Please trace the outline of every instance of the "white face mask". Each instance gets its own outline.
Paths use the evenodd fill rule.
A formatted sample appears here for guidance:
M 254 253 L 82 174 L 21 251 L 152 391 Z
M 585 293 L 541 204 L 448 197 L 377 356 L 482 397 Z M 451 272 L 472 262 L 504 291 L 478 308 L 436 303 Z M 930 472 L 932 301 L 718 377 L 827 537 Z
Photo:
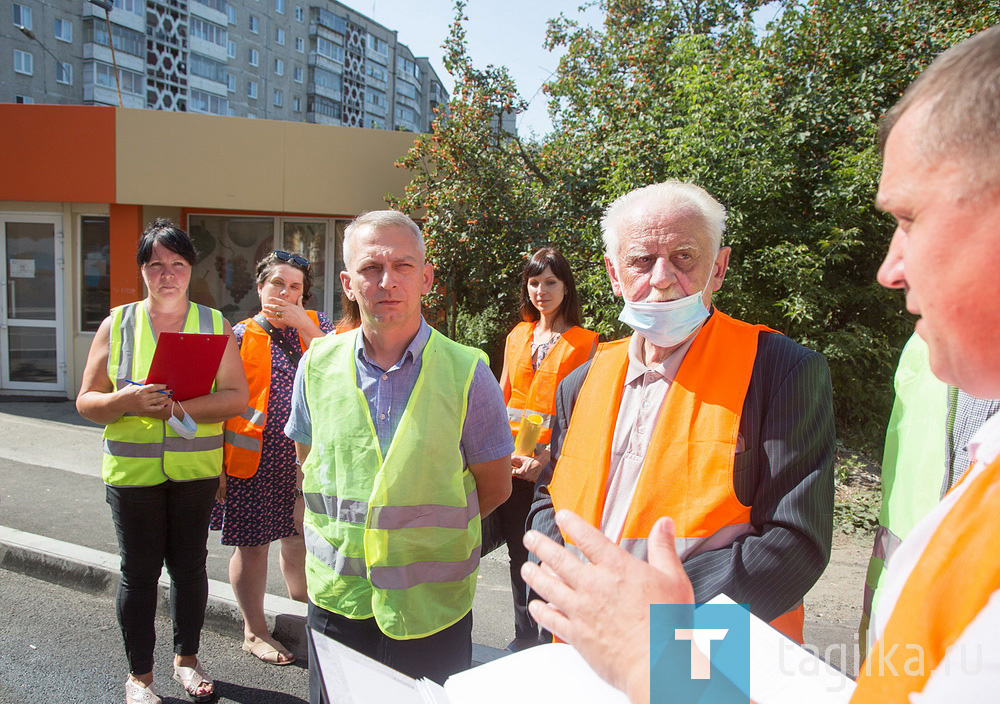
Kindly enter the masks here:
M 669 348 L 679 345 L 692 335 L 709 316 L 709 311 L 704 302 L 703 297 L 715 277 L 711 276 L 705 286 L 701 291 L 673 301 L 657 302 L 633 302 L 626 299 L 619 319 L 657 347 Z
M 191 440 L 196 436 L 197 430 L 197 424 L 181 405 L 181 409 L 184 413 L 183 419 L 176 418 L 173 414 L 173 409 L 171 406 L 171 414 L 166 423 L 181 437 L 187 440 Z M 180 406 L 179 402 L 177 405 Z

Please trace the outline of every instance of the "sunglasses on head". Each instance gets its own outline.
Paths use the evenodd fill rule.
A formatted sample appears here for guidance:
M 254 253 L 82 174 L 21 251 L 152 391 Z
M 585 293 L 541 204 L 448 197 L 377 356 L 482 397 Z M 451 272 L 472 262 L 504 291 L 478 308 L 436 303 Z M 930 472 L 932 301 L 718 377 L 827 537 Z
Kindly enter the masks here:
M 274 250 L 273 253 L 280 261 L 291 261 L 296 264 L 303 267 L 308 267 L 311 263 L 306 259 L 301 256 L 281 250 Z

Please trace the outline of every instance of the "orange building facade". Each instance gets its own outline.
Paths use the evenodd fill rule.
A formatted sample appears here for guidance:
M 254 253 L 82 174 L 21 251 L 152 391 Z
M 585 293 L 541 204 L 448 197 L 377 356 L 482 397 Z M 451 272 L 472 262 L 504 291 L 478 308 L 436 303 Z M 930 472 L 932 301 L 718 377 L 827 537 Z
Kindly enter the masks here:
M 410 176 L 394 165 L 415 139 L 410 133 L 287 122 L 93 106 L 2 104 L 0 110 L 0 256 L 5 264 L 0 272 L 0 394 L 75 397 L 94 333 L 110 308 L 144 296 L 135 256 L 138 239 L 146 224 L 157 217 L 171 218 L 191 234 L 199 251 L 190 290 L 192 300 L 221 309 L 232 323 L 247 317 L 259 308 L 253 270 L 258 259 L 275 248 L 301 253 L 314 263 L 317 283 L 309 306 L 338 316 L 343 227 L 358 213 L 385 207 L 385 194 L 402 192 Z

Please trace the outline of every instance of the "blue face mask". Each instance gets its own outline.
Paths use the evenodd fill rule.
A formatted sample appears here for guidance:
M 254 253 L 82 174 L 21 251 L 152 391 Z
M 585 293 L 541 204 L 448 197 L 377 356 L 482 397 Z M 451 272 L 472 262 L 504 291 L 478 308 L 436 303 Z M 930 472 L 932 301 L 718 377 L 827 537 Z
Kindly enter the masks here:
M 625 300 L 619 320 L 627 325 L 657 347 L 667 348 L 679 345 L 692 335 L 709 316 L 709 312 L 702 298 L 714 279 L 711 275 L 704 288 L 699 292 L 676 300 L 663 302 L 633 302 Z

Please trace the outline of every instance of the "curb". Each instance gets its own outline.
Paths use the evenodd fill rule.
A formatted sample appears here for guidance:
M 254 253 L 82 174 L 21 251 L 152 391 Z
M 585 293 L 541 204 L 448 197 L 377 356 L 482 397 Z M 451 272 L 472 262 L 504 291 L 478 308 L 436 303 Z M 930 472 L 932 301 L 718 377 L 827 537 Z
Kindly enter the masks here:
M 88 593 L 113 599 L 117 592 L 120 570 L 120 556 L 10 528 L 0 525 L 0 569 L 4 569 Z M 305 631 L 307 604 L 267 593 L 264 599 L 264 611 L 273 635 L 303 662 L 307 661 L 308 649 Z M 205 619 L 205 628 L 239 640 L 243 639 L 243 620 L 231 586 L 227 583 L 209 579 L 209 594 Z M 473 666 L 494 660 L 507 654 L 504 650 L 473 643 Z M 159 580 L 158 614 L 169 617 L 169 578 L 164 571 Z

